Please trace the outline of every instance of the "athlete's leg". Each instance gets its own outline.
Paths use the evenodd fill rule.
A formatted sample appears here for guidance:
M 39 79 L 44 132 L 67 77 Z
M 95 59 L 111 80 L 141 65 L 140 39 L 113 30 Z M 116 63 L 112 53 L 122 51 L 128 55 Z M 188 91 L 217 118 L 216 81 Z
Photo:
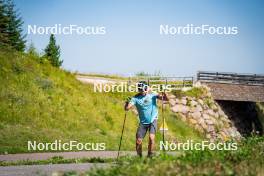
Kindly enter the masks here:
M 153 154 L 155 146 L 155 137 L 157 125 L 157 120 L 153 120 L 155 121 L 150 125 L 149 132 L 149 138 L 148 151 L 148 155 L 150 158 Z
M 141 158 L 142 156 L 142 142 L 144 137 L 145 137 L 148 127 L 142 124 L 139 124 L 136 135 L 136 149 L 137 153 Z

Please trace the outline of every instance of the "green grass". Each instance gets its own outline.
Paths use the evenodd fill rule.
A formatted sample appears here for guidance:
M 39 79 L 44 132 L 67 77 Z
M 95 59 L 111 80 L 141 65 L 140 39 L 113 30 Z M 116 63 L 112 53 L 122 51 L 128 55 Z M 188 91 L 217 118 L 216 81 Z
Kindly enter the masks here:
M 186 96 L 198 98 L 200 98 L 206 95 L 206 90 L 205 88 L 201 88 L 195 87 L 187 91 L 177 90 L 172 91 L 172 92 L 176 97 L 180 98 Z
M 132 94 L 126 93 L 97 93 L 93 92 L 93 86 L 88 84 L 83 84 L 76 79 L 74 74 L 51 66 L 51 65 L 44 60 L 40 62 L 38 58 L 16 52 L 0 50 L 0 148 L 0 153 L 14 153 L 29 152 L 27 149 L 27 141 L 48 142 L 53 142 L 56 140 L 62 140 L 62 142 L 68 142 L 72 139 L 82 143 L 91 142 L 106 143 L 106 150 L 117 150 L 124 116 L 123 104 L 126 97 Z M 176 138 L 188 139 L 192 138 L 201 139 L 200 135 L 191 128 L 187 126 L 178 120 L 166 110 L 165 115 L 169 123 L 170 134 Z M 129 111 L 124 134 L 122 150 L 134 150 L 135 142 L 135 134 L 138 121 L 137 116 Z M 157 134 L 157 142 L 161 139 L 161 135 Z M 144 145 L 146 148 L 146 141 Z
M 263 175 L 264 173 L 263 165 L 264 165 L 264 137 L 253 137 L 244 140 L 238 144 L 238 150 L 232 151 L 211 151 L 207 150 L 203 151 L 189 151 L 182 155 L 178 157 L 173 156 L 169 155 L 162 155 L 155 157 L 151 159 L 144 158 L 142 159 L 134 157 L 126 158 L 120 161 L 120 163 L 114 167 L 102 170 L 103 169 L 96 169 L 92 171 L 86 173 L 86 175 L 93 176 L 116 176 L 121 175 L 132 176 L 137 175 L 141 176 L 146 175 L 151 175 L 155 176 L 162 175 Z

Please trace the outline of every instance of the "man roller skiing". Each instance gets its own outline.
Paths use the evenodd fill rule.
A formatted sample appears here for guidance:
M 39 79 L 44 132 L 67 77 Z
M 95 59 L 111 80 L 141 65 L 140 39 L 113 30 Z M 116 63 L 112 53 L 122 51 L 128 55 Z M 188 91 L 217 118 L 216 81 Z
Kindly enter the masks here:
M 128 101 L 126 102 L 125 106 L 125 110 L 127 111 L 133 107 L 131 106 L 135 106 L 137 109 L 139 117 L 139 123 L 136 134 L 136 149 L 137 153 L 141 158 L 142 156 L 142 141 L 148 131 L 149 131 L 148 155 L 148 157 L 149 157 L 153 156 L 155 137 L 156 132 L 157 130 L 158 108 L 157 103 L 157 99 L 161 100 L 168 101 L 168 99 L 165 93 L 159 94 L 151 92 L 151 91 L 148 85 L 145 81 L 142 81 L 137 84 L 138 91 L 139 93 L 137 94 Z

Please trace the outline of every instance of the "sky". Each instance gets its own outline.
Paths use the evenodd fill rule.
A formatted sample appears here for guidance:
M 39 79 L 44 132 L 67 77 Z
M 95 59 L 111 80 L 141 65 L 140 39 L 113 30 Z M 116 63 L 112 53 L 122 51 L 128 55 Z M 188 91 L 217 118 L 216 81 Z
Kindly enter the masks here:
M 264 74 L 264 66 L 264 23 L 264 1 L 258 0 L 253 0 L 249 1 L 243 0 L 187 0 L 183 1 L 175 0 L 129 0 L 125 1 L 117 0 L 47 0 L 43 1 L 39 0 L 14 0 L 16 6 L 19 10 L 24 21 L 24 32 L 28 33 L 28 25 L 47 26 L 53 26 L 58 23 L 64 26 L 74 25 L 83 26 L 104 26 L 106 30 L 106 35 L 80 35 L 74 34 L 70 35 L 58 34 L 55 35 L 57 42 L 60 46 L 61 50 L 61 58 L 64 62 L 62 67 L 68 70 L 86 73 L 96 73 L 130 75 L 143 71 L 152 74 L 159 72 L 166 76 L 194 76 L 199 70 L 210 71 L 248 73 Z M 208 34 L 202 35 L 160 35 L 160 25 L 179 26 L 185 26 L 188 24 L 192 24 L 196 26 L 206 25 L 215 26 L 236 26 L 238 29 L 238 34 L 234 35 L 212 35 Z M 43 35 L 39 34 L 27 34 L 27 38 L 28 44 L 32 41 L 38 51 L 43 53 L 44 48 L 48 43 L 50 34 Z

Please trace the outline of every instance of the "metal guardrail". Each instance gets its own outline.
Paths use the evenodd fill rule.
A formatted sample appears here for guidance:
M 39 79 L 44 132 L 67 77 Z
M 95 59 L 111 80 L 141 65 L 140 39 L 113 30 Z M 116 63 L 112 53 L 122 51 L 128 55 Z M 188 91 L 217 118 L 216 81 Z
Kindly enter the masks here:
M 256 74 L 240 74 L 236 73 L 220 72 L 213 72 L 199 71 L 197 74 L 197 81 L 208 82 L 222 83 L 237 84 L 256 85 L 264 85 L 264 75 Z
M 151 76 L 147 77 L 129 77 L 128 84 L 129 85 L 130 85 L 137 82 L 142 81 L 146 81 L 150 86 L 153 85 L 170 85 L 172 89 L 179 89 L 193 87 L 194 79 L 194 77 L 170 77 L 154 76 Z

